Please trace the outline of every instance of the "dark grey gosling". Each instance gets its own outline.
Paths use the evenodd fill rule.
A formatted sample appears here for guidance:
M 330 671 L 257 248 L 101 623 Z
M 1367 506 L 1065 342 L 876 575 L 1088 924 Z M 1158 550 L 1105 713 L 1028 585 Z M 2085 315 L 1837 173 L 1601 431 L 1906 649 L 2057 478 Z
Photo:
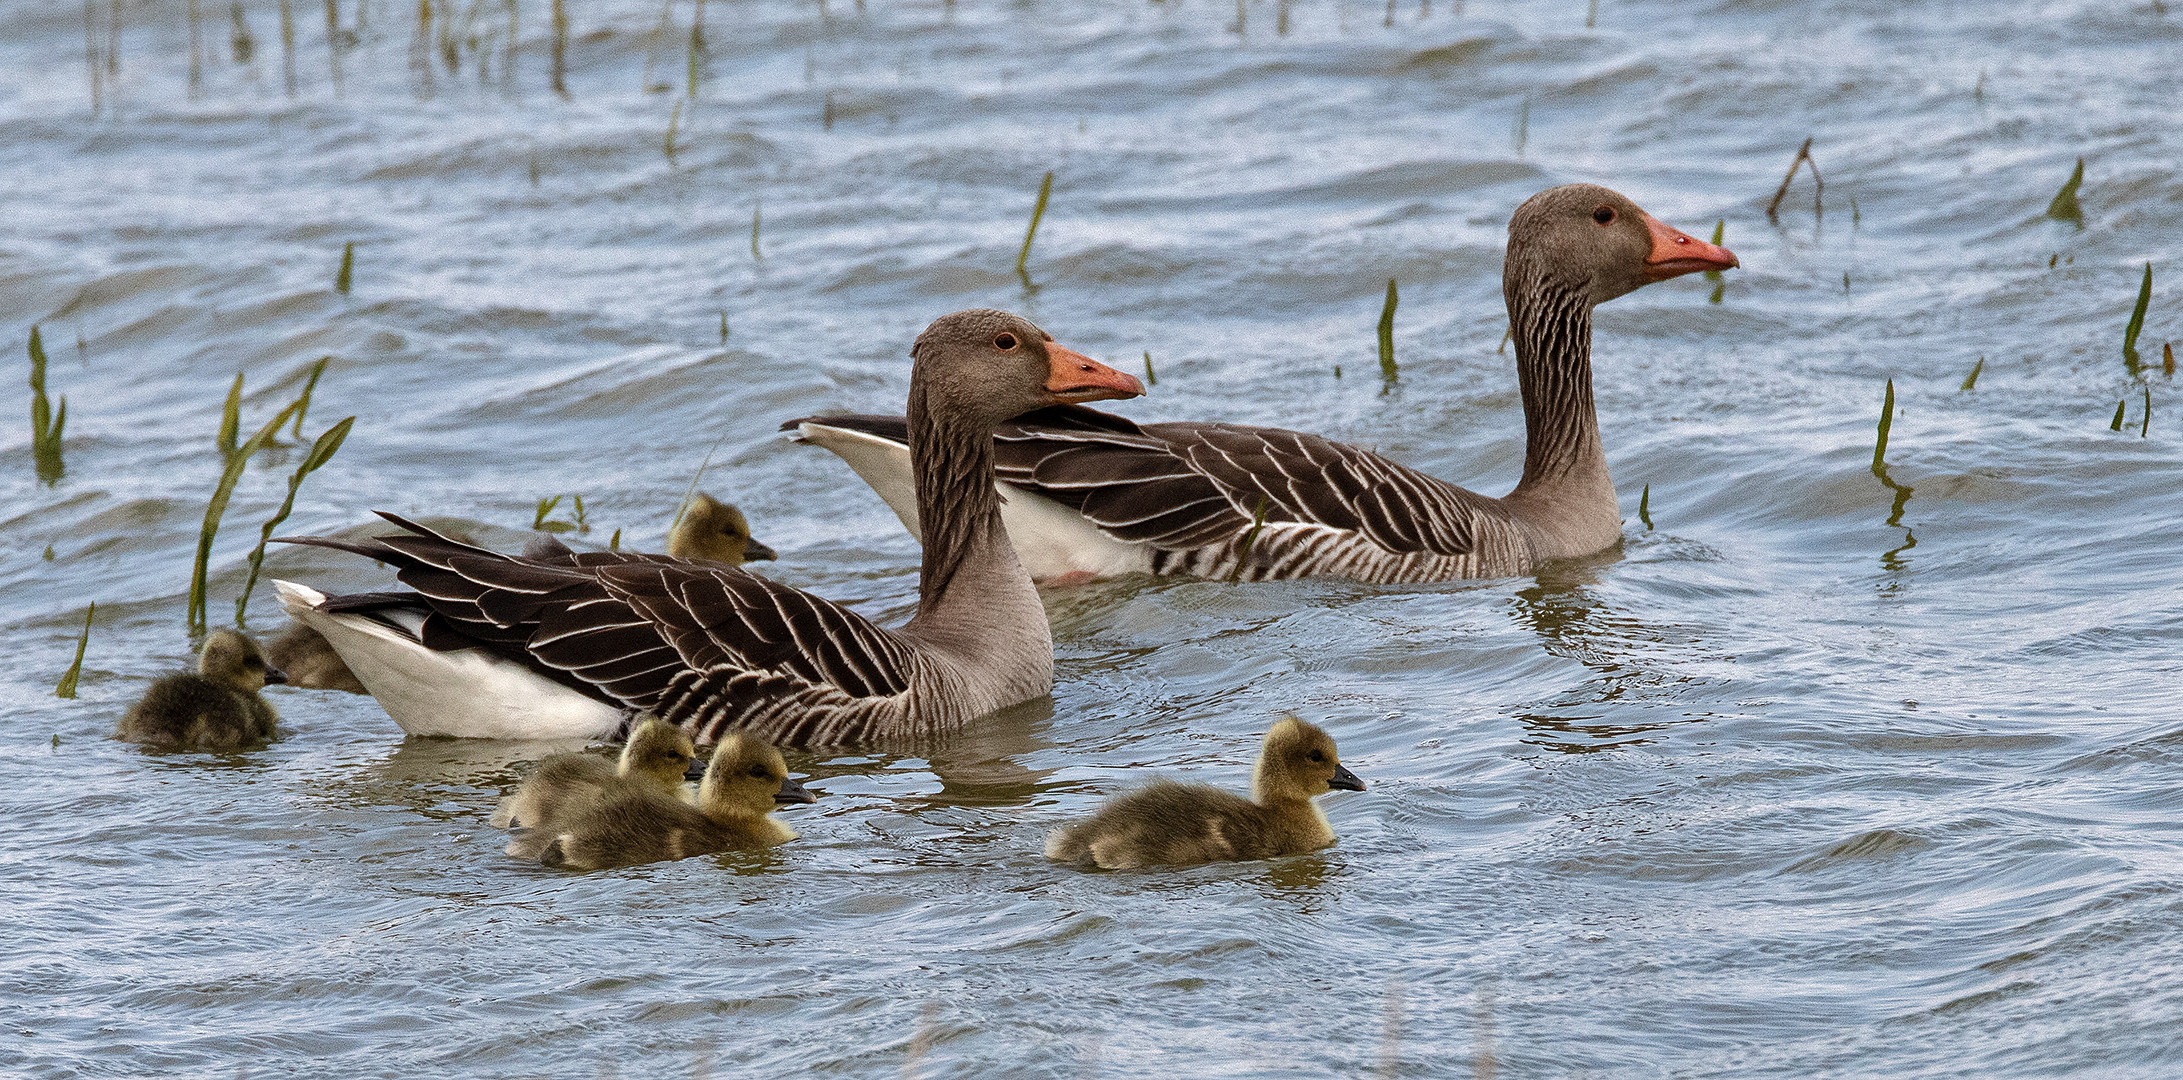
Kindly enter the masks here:
M 177 673 L 158 679 L 120 719 L 114 738 L 164 750 L 226 752 L 258 745 L 275 738 L 278 715 L 259 693 L 265 685 L 286 682 L 282 670 L 268 666 L 257 645 L 238 631 L 224 629 L 212 632 L 202 648 L 196 673 Z

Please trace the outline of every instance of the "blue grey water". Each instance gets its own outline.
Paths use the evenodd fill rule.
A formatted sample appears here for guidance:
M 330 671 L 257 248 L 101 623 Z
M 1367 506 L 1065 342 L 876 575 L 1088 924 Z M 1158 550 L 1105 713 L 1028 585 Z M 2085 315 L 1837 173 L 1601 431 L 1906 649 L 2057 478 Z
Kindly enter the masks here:
M 690 4 L 572 0 L 566 99 L 548 91 L 548 5 L 522 0 L 512 70 L 504 4 L 454 5 L 454 34 L 415 44 L 416 4 L 344 4 L 338 93 L 319 6 L 298 3 L 292 97 L 272 0 L 241 2 L 255 55 L 237 63 L 229 4 L 205 3 L 196 88 L 183 4 L 128 0 L 95 117 L 77 4 L 8 0 L 0 20 L 0 318 L 11 387 L 0 421 L 0 820 L 0 1074 L 31 1076 L 838 1076 L 2169 1077 L 2183 1071 L 2183 407 L 2159 348 L 2183 337 L 2183 130 L 2175 123 L 2183 3 L 1600 0 L 1402 0 L 1010 0 L 712 3 L 690 96 Z M 1072 347 L 1159 378 L 1129 416 L 1276 423 L 1347 439 L 1488 492 L 1513 483 L 1523 446 L 1497 278 L 1507 216 L 1535 189 L 1600 181 L 1700 237 L 1720 221 L 1743 269 L 1650 287 L 1599 311 L 1599 411 L 1628 521 L 1620 550 L 1528 578 L 1426 588 L 1128 580 L 1047 591 L 1059 658 L 1055 694 L 910 755 L 793 756 L 822 801 L 790 813 L 803 839 L 779 849 L 571 877 L 504 857 L 486 816 L 545 745 L 405 739 L 369 698 L 273 689 L 293 737 L 234 757 L 148 754 L 104 738 L 148 680 L 187 661 L 184 605 L 227 383 L 245 373 L 249 431 L 330 354 L 305 430 L 356 415 L 346 447 L 305 486 L 285 532 L 360 527 L 374 508 L 457 518 L 490 543 L 520 544 L 543 496 L 582 494 L 591 542 L 655 546 L 696 467 L 784 556 L 763 570 L 889 621 L 914 604 L 916 546 L 841 462 L 774 433 L 791 416 L 900 408 L 912 335 L 937 314 L 978 305 L 1022 310 Z M 1155 773 L 1242 787 L 1262 729 L 1287 709 L 1326 724 L 1371 790 L 1324 799 L 1339 846 L 1279 862 L 1125 874 L 1059 869 L 1040 857 L 1043 831 Z M 248 469 L 213 554 L 213 614 L 230 614 L 250 544 L 285 492 L 293 446 Z M 35 478 L 22 378 L 35 323 L 68 409 L 63 477 Z M 277 549 L 269 572 L 346 590 L 391 580 L 364 559 Z M 1396 385 L 1379 382 L 1374 329 L 1387 278 L 1400 280 Z M 98 602 L 78 700 L 54 697 L 89 602 Z M 2134 375 L 2121 340 L 2147 262 L 2155 285 Z M 1898 394 L 1886 466 L 1905 503 L 1870 468 L 1886 381 Z M 1056 178 L 1023 284 L 1012 267 L 1045 172 Z M 1807 136 L 1826 189 L 1801 172 L 1772 221 L 1766 204 Z M 2082 156 L 2081 226 L 2044 212 Z M 248 625 L 272 633 L 285 621 L 261 582 Z M 357 245 L 351 292 L 332 287 L 344 243 Z

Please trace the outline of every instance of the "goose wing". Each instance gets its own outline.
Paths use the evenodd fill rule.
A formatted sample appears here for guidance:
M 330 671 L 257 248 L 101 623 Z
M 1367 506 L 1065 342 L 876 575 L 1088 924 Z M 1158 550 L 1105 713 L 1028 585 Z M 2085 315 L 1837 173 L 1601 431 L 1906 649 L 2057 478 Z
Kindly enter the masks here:
M 908 688 L 913 655 L 898 637 L 839 605 L 734 568 L 646 553 L 561 551 L 540 559 L 514 557 L 455 540 L 397 515 L 380 515 L 413 533 L 353 541 L 298 537 L 292 541 L 342 549 L 388 562 L 431 610 L 420 637 L 432 649 L 486 647 L 595 696 L 635 708 L 652 708 L 681 672 L 720 668 L 779 672 L 799 681 L 834 687 L 851 697 L 892 696 Z

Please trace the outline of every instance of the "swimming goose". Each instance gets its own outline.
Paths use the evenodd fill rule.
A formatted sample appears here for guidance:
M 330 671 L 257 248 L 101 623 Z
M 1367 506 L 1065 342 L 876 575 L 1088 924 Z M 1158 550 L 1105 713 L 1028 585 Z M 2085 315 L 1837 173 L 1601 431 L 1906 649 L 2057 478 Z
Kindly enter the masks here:
M 212 631 L 202 648 L 196 673 L 179 673 L 158 679 L 120 719 L 114 738 L 169 750 L 227 752 L 273 739 L 278 716 L 258 692 L 266 685 L 285 682 L 283 672 L 268 665 L 255 643 L 234 629 Z
M 734 505 L 721 503 L 708 494 L 698 491 L 684 511 L 679 522 L 670 530 L 666 552 L 680 558 L 718 562 L 733 566 L 752 561 L 773 560 L 778 557 L 773 550 L 753 538 L 746 518 Z
M 545 758 L 516 791 L 503 799 L 490 821 L 494 827 L 545 827 L 562 811 L 586 798 L 627 788 L 672 799 L 680 799 L 684 777 L 696 755 L 689 736 L 672 725 L 653 719 L 635 726 L 615 765 L 595 754 L 577 752 L 556 754 Z
M 670 530 L 666 551 L 679 558 L 719 562 L 731 565 L 778 558 L 773 550 L 753 538 L 746 518 L 734 505 L 721 503 L 705 493 L 698 493 L 678 524 Z M 359 694 L 369 693 L 322 635 L 305 622 L 295 621 L 266 647 L 269 661 L 289 675 L 290 685 L 305 689 L 333 689 Z M 550 535 L 534 538 L 525 544 L 524 557 L 535 559 L 575 558 L 575 551 Z M 448 536 L 469 543 L 468 537 L 450 532 Z
M 1253 580 L 1333 576 L 1387 584 L 1526 574 L 1544 560 L 1588 554 L 1612 546 L 1621 536 L 1618 505 L 1601 444 L 1592 388 L 1591 310 L 1650 282 L 1739 265 L 1734 254 L 1662 224 L 1620 194 L 1594 184 L 1550 188 L 1526 201 L 1511 219 L 1503 282 L 1525 412 L 1527 448 L 1522 478 L 1511 494 L 1497 499 L 1459 488 L 1360 448 L 1295 431 L 1213 422 L 1145 423 L 1070 405 L 1018 417 L 996 430 L 998 474 L 1007 498 L 1002 512 L 1021 559 L 1035 580 L 1077 579 L 1133 572 Z M 782 427 L 839 455 L 880 494 L 915 536 L 920 532 L 909 479 L 906 423 L 897 417 L 841 416 L 792 420 Z
M 276 583 L 287 609 L 319 630 L 402 728 L 412 734 L 525 738 L 595 736 L 619 729 L 627 711 L 648 711 L 685 729 L 701 745 L 745 729 L 786 745 L 830 744 L 943 733 L 1000 708 L 1049 693 L 1052 644 L 1044 610 L 1003 529 L 993 471 L 993 425 L 1037 407 L 1140 395 L 1139 381 L 1062 347 L 1031 322 L 1003 312 L 979 309 L 942 317 L 917 338 L 909 394 L 909 439 L 927 533 L 916 614 L 900 629 L 886 630 L 833 603 L 738 569 L 660 555 L 593 551 L 547 561 L 510 556 L 453 540 L 392 514 L 381 515 L 412 533 L 365 540 L 294 538 L 388 562 L 415 592 L 332 598 L 293 583 Z
M 1334 741 L 1319 727 L 1289 715 L 1267 731 L 1254 775 L 1252 801 L 1216 788 L 1157 780 L 1146 787 L 1111 798 L 1092 818 L 1053 831 L 1045 851 L 1050 859 L 1094 864 L 1109 869 L 1263 859 L 1302 853 L 1332 845 L 1336 838 L 1312 798 L 1332 790 L 1365 790 L 1362 781 L 1339 763 Z
M 815 802 L 811 792 L 789 777 L 779 750 L 759 739 L 738 732 L 723 739 L 715 750 L 694 807 L 654 792 L 631 789 L 602 794 L 574 805 L 545 828 L 532 830 L 508 844 L 507 853 L 559 868 L 585 870 L 673 860 L 711 852 L 772 846 L 797 838 L 794 831 L 770 815 L 777 804 Z

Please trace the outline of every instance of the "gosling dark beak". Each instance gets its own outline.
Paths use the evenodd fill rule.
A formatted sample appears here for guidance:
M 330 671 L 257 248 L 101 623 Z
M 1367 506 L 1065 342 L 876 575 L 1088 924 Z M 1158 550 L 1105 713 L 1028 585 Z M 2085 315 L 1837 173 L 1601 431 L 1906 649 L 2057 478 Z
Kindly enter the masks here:
M 775 804 L 816 803 L 816 796 L 792 778 L 785 778 L 779 791 L 774 795 Z
M 265 684 L 270 685 L 286 684 L 289 680 L 287 675 L 281 670 L 267 665 L 265 672 Z
M 753 538 L 746 541 L 744 553 L 744 561 L 769 561 L 778 560 L 777 552 Z
M 693 782 L 701 781 L 708 770 L 709 762 L 702 757 L 695 757 L 685 771 L 684 779 Z
M 1359 791 L 1365 790 L 1365 784 L 1353 773 L 1345 767 L 1337 764 L 1334 776 L 1328 782 L 1331 789 Z

